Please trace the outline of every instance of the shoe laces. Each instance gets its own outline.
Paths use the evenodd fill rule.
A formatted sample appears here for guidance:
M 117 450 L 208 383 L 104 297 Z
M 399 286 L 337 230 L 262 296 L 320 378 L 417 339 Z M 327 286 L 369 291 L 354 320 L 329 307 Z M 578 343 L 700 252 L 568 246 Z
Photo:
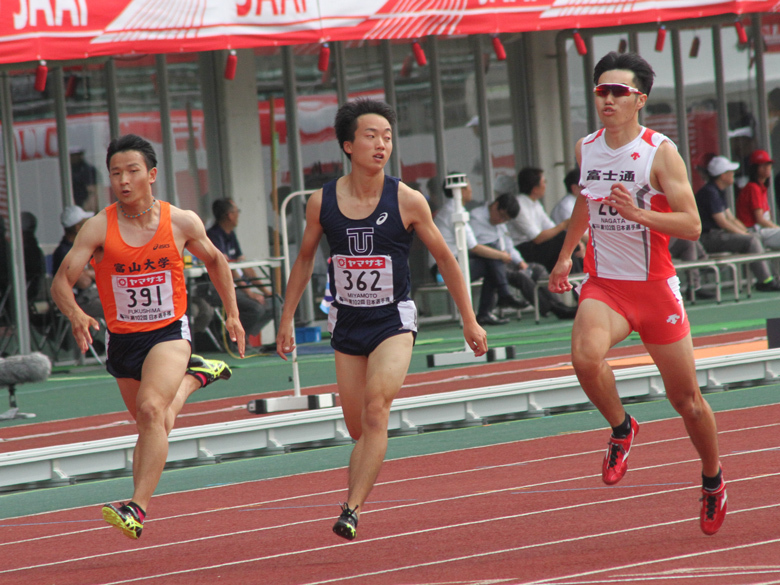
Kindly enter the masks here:
M 356 512 L 359 507 L 359 505 L 352 509 L 349 508 L 348 503 L 344 503 L 340 504 L 342 510 L 341 517 L 346 521 L 356 527 L 358 520 Z
M 716 512 L 718 500 L 718 494 L 712 493 L 713 494 L 707 493 L 699 500 L 704 502 L 705 508 L 705 514 L 706 518 L 710 520 L 714 518 Z
M 613 441 L 609 441 L 608 444 L 610 451 L 608 467 L 611 468 L 616 465 L 619 454 L 625 454 L 625 449 L 622 444 Z

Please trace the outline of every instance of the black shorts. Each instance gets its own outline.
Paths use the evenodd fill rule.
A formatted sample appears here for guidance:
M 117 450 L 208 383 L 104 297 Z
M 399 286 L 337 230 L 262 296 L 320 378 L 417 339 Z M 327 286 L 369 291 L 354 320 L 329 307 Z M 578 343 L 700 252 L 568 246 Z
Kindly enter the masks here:
M 348 355 L 367 356 L 380 344 L 389 337 L 411 331 L 415 340 L 417 332 L 417 312 L 414 302 L 409 299 L 398 303 L 376 307 L 369 309 L 331 306 L 328 316 L 328 328 L 331 333 L 331 345 L 335 350 Z
M 121 334 L 108 332 L 106 336 L 107 342 L 107 371 L 116 378 L 129 378 L 140 381 L 143 364 L 150 350 L 157 344 L 168 341 L 182 339 L 189 341 L 192 347 L 191 334 L 188 319 L 186 315 L 180 319 L 160 329 L 145 332 Z

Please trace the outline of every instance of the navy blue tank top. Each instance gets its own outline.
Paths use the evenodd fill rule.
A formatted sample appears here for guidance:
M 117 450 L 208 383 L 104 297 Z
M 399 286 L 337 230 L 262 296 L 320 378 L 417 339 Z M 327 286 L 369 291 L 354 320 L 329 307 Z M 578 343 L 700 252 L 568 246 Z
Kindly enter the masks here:
M 370 308 L 408 300 L 411 287 L 408 259 L 413 236 L 404 226 L 399 209 L 398 196 L 399 179 L 385 175 L 384 187 L 379 201 L 374 211 L 364 219 L 354 220 L 343 215 L 338 206 L 335 180 L 324 185 L 320 218 L 320 222 L 330 246 L 329 274 L 331 291 L 336 307 Z

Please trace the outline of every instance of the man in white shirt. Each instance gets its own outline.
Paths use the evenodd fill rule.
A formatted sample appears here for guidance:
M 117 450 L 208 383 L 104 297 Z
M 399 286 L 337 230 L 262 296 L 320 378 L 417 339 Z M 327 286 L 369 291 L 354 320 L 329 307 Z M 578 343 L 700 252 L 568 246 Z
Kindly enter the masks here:
M 508 252 L 509 258 L 503 261 L 508 283 L 521 291 L 525 299 L 530 303 L 534 303 L 534 289 L 537 281 L 547 279 L 549 275 L 547 271 L 542 265 L 534 263 L 526 263 L 521 255 L 513 246 L 507 230 L 507 222 L 515 218 L 519 212 L 516 198 L 508 193 L 504 193 L 491 202 L 471 210 L 469 224 L 478 244 Z M 577 308 L 568 306 L 545 288 L 540 288 L 539 293 L 539 303 L 540 313 L 545 316 L 552 311 L 559 319 L 571 319 L 575 317 Z
M 469 259 L 470 275 L 473 282 L 482 277 L 483 281 L 477 313 L 477 321 L 481 326 L 505 324 L 510 320 L 496 317 L 492 312 L 496 306 L 520 309 L 528 305 L 514 298 L 509 285 L 504 264 L 512 260 L 509 253 L 478 243 L 468 222 L 465 227 Z M 452 190 L 443 185 L 444 203 L 433 219 L 451 252 L 457 257 L 458 253 L 455 237 L 455 227 L 452 218 L 455 208 Z M 472 191 L 470 184 L 461 190 L 463 205 L 471 201 Z M 434 278 L 439 270 L 431 256 L 429 265 Z
M 549 271 L 553 270 L 565 238 L 569 220 L 567 219 L 557 224 L 548 216 L 541 202 L 546 190 L 546 178 L 542 169 L 527 167 L 518 172 L 518 186 L 520 193 L 517 197 L 520 207 L 520 215 L 509 223 L 509 232 L 514 245 L 527 261 L 541 264 Z M 584 253 L 579 246 L 572 257 L 573 261 L 572 272 L 581 272 Z
M 564 185 L 566 190 L 566 194 L 556 205 L 550 214 L 550 217 L 554 223 L 559 224 L 566 220 L 570 219 L 575 203 L 581 192 L 581 188 L 579 185 L 579 169 L 575 168 L 568 172 L 564 179 Z

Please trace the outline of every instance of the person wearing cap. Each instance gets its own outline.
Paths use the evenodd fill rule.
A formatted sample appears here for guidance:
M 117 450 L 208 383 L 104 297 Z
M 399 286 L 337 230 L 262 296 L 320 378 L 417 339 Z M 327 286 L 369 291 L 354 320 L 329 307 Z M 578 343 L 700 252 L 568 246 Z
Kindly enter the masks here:
M 63 260 L 72 247 L 78 233 L 86 220 L 94 216 L 93 212 L 87 211 L 76 205 L 66 206 L 60 216 L 60 222 L 64 230 L 64 234 L 52 257 L 52 271 L 56 274 Z M 72 288 L 78 305 L 86 314 L 98 320 L 103 319 L 104 314 L 95 283 L 94 271 L 88 264 Z
M 715 156 L 708 163 L 707 172 L 711 179 L 696 193 L 696 201 L 702 225 L 702 232 L 700 240 L 705 249 L 709 253 L 730 252 L 746 254 L 759 254 L 766 250 L 757 235 L 749 231 L 743 222 L 736 218 L 727 205 L 725 190 L 734 183 L 734 171 L 739 168 L 739 163 L 731 161 L 723 156 Z M 756 289 L 760 291 L 771 291 L 780 290 L 780 286 L 773 276 L 767 263 L 763 261 L 750 263 L 750 269 L 757 280 Z
M 770 249 L 780 249 L 780 226 L 772 220 L 771 214 L 768 202 L 768 186 L 772 176 L 772 160 L 768 152 L 764 150 L 754 150 L 749 159 L 748 173 L 749 181 L 740 191 L 736 204 L 736 216 L 749 230 L 758 234 L 764 247 Z

